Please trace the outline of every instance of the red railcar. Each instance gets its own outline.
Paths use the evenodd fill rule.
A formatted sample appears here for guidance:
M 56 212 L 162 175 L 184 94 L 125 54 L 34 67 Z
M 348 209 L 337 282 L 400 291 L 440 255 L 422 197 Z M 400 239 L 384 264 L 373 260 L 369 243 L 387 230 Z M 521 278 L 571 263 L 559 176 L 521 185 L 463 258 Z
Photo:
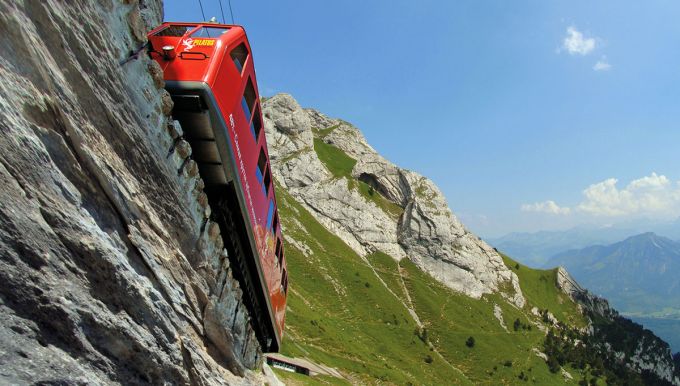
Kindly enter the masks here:
M 186 138 L 192 146 L 193 157 L 199 166 L 200 174 L 205 182 L 214 220 L 218 222 L 237 276 L 244 290 L 244 302 L 249 309 L 256 333 L 264 351 L 277 351 L 280 345 L 284 324 L 287 289 L 287 270 L 273 181 L 271 173 L 251 48 L 243 28 L 239 26 L 208 23 L 164 23 L 149 33 L 151 55 L 162 67 L 167 88 L 174 100 L 173 117 L 181 122 Z

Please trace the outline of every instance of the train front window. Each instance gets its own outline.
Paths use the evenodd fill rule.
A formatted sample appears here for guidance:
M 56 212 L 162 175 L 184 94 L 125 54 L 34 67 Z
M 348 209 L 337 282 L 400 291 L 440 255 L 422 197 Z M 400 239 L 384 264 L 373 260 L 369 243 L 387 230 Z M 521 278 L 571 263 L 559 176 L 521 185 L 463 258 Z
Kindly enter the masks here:
M 246 60 L 248 56 L 248 50 L 246 47 L 245 43 L 240 43 L 237 47 L 233 49 L 230 53 L 232 60 L 240 73 L 241 73 L 245 64 Z
M 200 37 L 205 38 L 218 38 L 223 34 L 229 31 L 230 28 L 226 27 L 212 27 L 204 26 L 199 29 L 190 35 L 191 37 L 196 38 Z
M 182 25 L 170 25 L 165 28 L 161 30 L 154 34 L 154 36 L 182 37 L 188 32 L 196 27 L 196 25 L 188 25 L 190 26 Z

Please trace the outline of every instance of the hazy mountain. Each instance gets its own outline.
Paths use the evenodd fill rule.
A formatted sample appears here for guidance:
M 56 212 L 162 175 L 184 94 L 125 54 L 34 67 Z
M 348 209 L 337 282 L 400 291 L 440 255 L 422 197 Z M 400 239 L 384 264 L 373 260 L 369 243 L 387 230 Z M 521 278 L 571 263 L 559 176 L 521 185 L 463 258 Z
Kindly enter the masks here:
M 595 293 L 605 297 L 621 312 L 632 316 L 680 319 L 680 254 L 680 242 L 651 233 L 644 233 L 607 246 L 593 246 L 576 250 L 571 250 L 558 254 L 549 260 L 546 266 L 564 266 L 583 285 Z M 644 319 L 638 319 L 650 328 L 660 324 Z M 669 332 L 668 326 L 670 322 L 664 322 L 665 329 Z M 676 350 L 680 342 L 674 341 Z M 674 331 L 680 330 L 675 326 Z
M 489 243 L 501 251 L 515 257 L 520 261 L 530 266 L 541 267 L 554 255 L 563 251 L 599 244 L 608 244 L 637 233 L 633 230 L 613 228 L 594 228 L 578 227 L 563 231 L 541 231 L 532 233 L 516 232 L 497 238 L 486 239 Z
M 493 238 L 487 238 L 486 241 L 501 251 L 515 257 L 520 261 L 526 264 L 538 267 L 545 266 L 547 261 L 554 255 L 567 250 L 583 248 L 594 245 L 607 245 L 641 233 L 652 232 L 676 240 L 680 240 L 680 219 L 670 222 L 662 222 L 647 220 L 638 220 L 634 222 L 621 223 L 608 227 L 597 227 L 581 226 L 562 231 L 542 231 L 530 233 L 524 232 L 514 232 L 501 237 Z
M 607 246 L 598 245 L 576 250 L 570 250 L 556 255 L 547 262 L 546 266 L 564 266 L 582 284 L 597 294 L 605 296 L 622 312 L 650 314 L 666 307 L 680 308 L 680 243 L 653 233 L 644 233 Z

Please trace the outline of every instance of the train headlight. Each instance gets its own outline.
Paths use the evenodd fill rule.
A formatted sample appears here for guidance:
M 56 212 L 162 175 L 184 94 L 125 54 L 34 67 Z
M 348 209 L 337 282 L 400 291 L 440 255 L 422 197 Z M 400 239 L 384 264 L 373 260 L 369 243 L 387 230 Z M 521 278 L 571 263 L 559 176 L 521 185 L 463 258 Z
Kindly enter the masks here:
M 174 46 L 171 45 L 167 45 L 162 47 L 163 58 L 166 60 L 171 60 L 175 58 L 176 56 L 176 52 Z

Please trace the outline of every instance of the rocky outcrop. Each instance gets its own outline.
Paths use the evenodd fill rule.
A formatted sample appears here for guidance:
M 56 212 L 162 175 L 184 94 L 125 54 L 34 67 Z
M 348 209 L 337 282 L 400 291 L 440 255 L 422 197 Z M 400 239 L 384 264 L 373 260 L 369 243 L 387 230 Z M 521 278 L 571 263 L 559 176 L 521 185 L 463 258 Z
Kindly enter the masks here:
M 397 167 L 382 157 L 368 144 L 360 131 L 345 121 L 328 117 L 312 109 L 303 109 L 290 95 L 280 94 L 264 101 L 263 108 L 270 155 L 277 180 L 325 226 L 337 235 L 362 256 L 378 250 L 388 254 L 396 259 L 409 258 L 424 270 L 452 289 L 476 298 L 488 293 L 501 292 L 520 308 L 525 304 L 516 275 L 507 268 L 499 254 L 462 225 L 448 207 L 445 197 L 430 180 L 414 172 Z M 314 140 L 331 145 L 356 162 L 348 175 L 339 175 L 321 160 L 315 149 Z M 362 183 L 371 192 L 369 197 L 361 192 Z
M 144 55 L 121 66 L 120 62 L 145 42 L 145 32 L 161 21 L 161 1 L 97 1 L 0 1 L 0 369 L 0 384 L 243 384 L 260 382 L 246 367 L 256 367 L 260 360 L 252 332 L 246 328 L 247 316 L 223 249 L 218 227 L 208 220 L 209 209 L 195 163 L 188 158 L 191 150 L 168 115 L 172 106 L 157 65 Z
M 594 295 L 579 285 L 576 281 L 563 267 L 558 267 L 556 277 L 557 287 L 570 297 L 592 321 L 586 332 L 591 336 L 591 344 L 599 347 L 637 373 L 648 372 L 662 380 L 674 385 L 680 385 L 680 378 L 677 373 L 669 345 L 648 330 L 644 330 L 641 326 L 619 315 L 617 311 L 611 307 L 606 299 Z

